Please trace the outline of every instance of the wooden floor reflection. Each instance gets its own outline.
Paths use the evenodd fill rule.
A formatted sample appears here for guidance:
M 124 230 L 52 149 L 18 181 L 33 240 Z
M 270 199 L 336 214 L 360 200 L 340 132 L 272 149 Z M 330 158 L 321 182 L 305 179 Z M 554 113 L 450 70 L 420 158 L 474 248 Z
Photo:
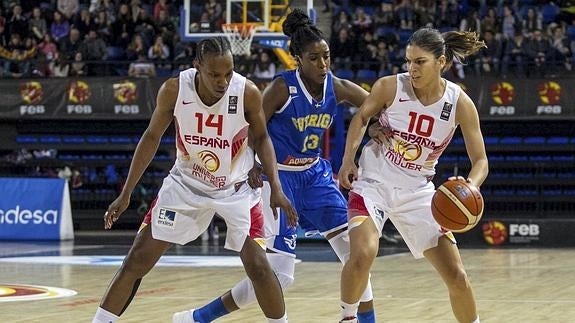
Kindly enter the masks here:
M 465 264 L 475 290 L 482 322 L 575 322 L 575 249 L 463 249 L 462 253 Z M 72 297 L 34 301 L 0 302 L 0 322 L 6 323 L 27 322 L 90 322 L 98 303 L 117 267 L 107 266 L 56 264 L 49 265 L 1 262 L 1 258 L 14 256 L 80 254 L 123 255 L 129 246 L 124 243 L 112 246 L 109 242 L 101 245 L 60 246 L 56 252 L 48 246 L 22 243 L 2 243 L 0 249 L 0 284 L 27 284 L 59 287 L 76 290 L 78 294 Z M 372 276 L 378 322 L 455 322 L 450 307 L 446 289 L 436 273 L 426 261 L 416 261 L 407 252 L 377 258 Z M 245 276 L 241 267 L 156 267 L 142 282 L 138 295 L 119 322 L 170 322 L 172 312 L 204 304 L 228 289 Z M 339 317 L 339 276 L 341 265 L 334 261 L 320 261 L 305 260 L 296 265 L 296 279 L 294 285 L 285 295 L 290 322 L 337 322 Z M 218 322 L 266 322 L 256 304 L 219 320 Z M 321 244 L 311 248 L 330 248 L 326 244 Z

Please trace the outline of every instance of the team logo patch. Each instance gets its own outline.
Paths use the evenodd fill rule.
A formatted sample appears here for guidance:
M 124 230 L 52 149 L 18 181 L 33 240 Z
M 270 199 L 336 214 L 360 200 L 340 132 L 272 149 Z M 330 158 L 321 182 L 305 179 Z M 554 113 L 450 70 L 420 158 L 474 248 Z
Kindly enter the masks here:
M 137 96 L 137 87 L 135 83 L 126 80 L 119 83 L 114 83 L 113 86 L 114 93 L 114 97 L 119 103 L 124 104 L 132 104 L 136 102 Z
M 87 83 L 82 81 L 71 81 L 68 86 L 68 98 L 69 102 L 76 104 L 83 104 L 87 102 L 91 95 L 90 89 Z
M 202 151 L 197 154 L 199 158 L 202 162 L 205 168 L 212 173 L 216 172 L 219 168 L 220 167 L 220 163 L 219 159 L 215 153 L 211 151 L 207 150 Z
M 172 228 L 174 225 L 176 213 L 177 212 L 169 210 L 161 208 L 160 207 L 159 214 L 157 221 L 157 224 L 160 225 Z
M 292 94 L 296 94 L 298 93 L 297 88 L 296 86 L 289 86 L 289 93 Z
M 77 294 L 77 291 L 55 287 L 31 285 L 9 284 L 0 284 L 0 302 L 28 301 L 46 299 L 60 298 L 73 296 Z
M 43 97 L 43 88 L 40 82 L 32 81 L 30 82 L 26 82 L 19 85 L 20 93 L 22 100 L 25 104 L 38 104 L 42 101 Z
M 239 96 L 229 96 L 228 109 L 228 113 L 231 114 L 235 114 L 237 113 L 238 97 Z
M 445 102 L 443 107 L 442 110 L 440 117 L 441 120 L 448 121 L 452 110 L 452 104 L 450 103 Z
M 406 141 L 401 140 L 397 140 L 395 144 L 395 150 L 404 160 L 409 161 L 414 161 L 418 159 L 421 155 L 422 154 L 422 150 L 421 146 L 416 144 L 410 143 Z

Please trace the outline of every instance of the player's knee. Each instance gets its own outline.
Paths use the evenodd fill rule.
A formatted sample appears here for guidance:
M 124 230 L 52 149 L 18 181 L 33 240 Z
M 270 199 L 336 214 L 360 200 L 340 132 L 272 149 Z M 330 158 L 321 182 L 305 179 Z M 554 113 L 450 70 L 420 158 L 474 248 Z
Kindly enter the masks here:
M 449 289 L 451 293 L 463 293 L 467 291 L 470 287 L 470 282 L 467 275 L 465 271 L 462 267 L 459 267 L 451 271 L 450 271 L 446 278 L 446 284 Z
M 266 255 L 262 255 L 256 254 L 247 261 L 244 262 L 244 265 L 247 276 L 253 281 L 262 281 L 268 279 L 270 275 L 274 274 L 265 256 Z
M 148 253 L 144 250 L 131 250 L 129 254 L 125 259 L 122 265 L 122 271 L 123 273 L 139 277 L 143 277 L 155 264 L 153 260 Z

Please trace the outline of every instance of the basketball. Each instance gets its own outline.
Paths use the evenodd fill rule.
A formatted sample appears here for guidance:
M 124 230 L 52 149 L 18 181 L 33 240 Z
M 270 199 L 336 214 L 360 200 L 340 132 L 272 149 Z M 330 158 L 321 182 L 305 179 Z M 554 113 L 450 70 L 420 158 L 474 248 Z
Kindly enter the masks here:
M 463 180 L 449 180 L 438 187 L 432 199 L 432 213 L 434 218 L 439 225 L 448 230 L 459 233 L 465 232 L 470 230 L 480 221 L 484 208 L 484 203 L 483 198 L 478 188 Z

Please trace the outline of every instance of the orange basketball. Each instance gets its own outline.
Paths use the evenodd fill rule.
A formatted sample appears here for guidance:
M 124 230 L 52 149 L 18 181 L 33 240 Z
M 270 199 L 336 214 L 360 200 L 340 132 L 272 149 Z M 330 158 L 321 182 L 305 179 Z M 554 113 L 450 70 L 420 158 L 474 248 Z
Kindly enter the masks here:
M 484 203 L 483 198 L 478 188 L 463 180 L 449 180 L 438 187 L 432 199 L 432 213 L 434 218 L 439 225 L 448 230 L 459 233 L 468 231 L 474 227 L 480 220 L 484 209 Z

